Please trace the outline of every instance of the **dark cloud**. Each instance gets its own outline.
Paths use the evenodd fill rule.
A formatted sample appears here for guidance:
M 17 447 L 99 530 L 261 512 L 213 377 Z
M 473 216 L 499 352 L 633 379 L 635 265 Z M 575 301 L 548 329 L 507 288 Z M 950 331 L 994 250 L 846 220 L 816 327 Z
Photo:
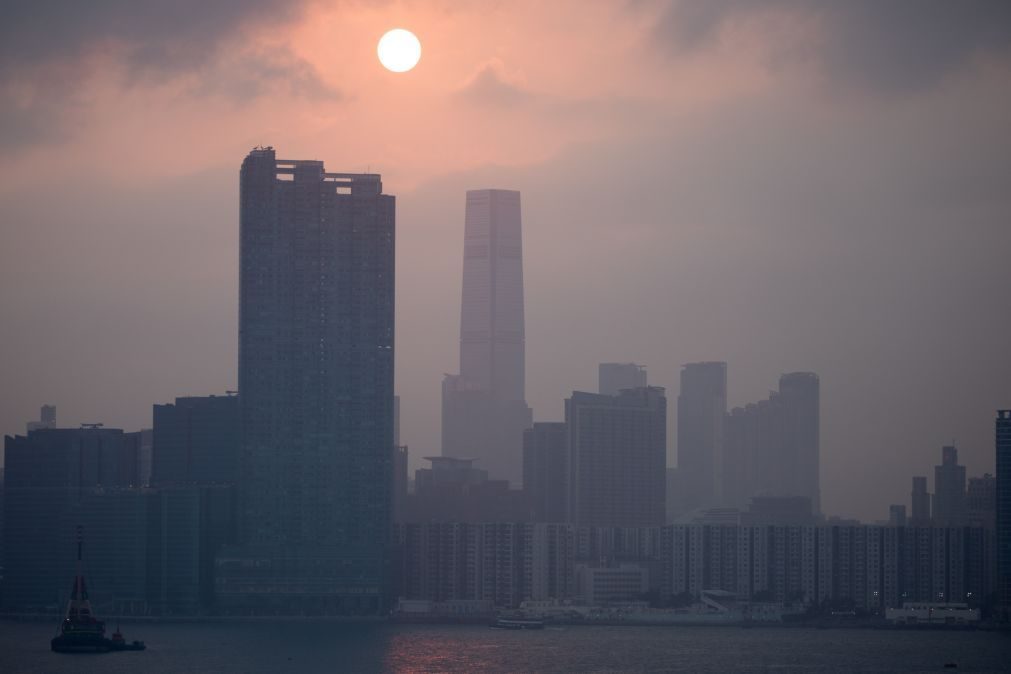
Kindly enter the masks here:
M 800 14 L 817 19 L 824 30 L 815 57 L 830 78 L 880 91 L 905 92 L 929 88 L 979 54 L 987 53 L 1007 56 L 1011 50 L 1011 2 L 1000 0 L 710 0 L 702 2 L 682 0 L 668 4 L 655 28 L 654 36 L 665 48 L 679 51 L 695 49 L 713 39 L 725 22 L 777 10 Z
M 47 63 L 78 59 L 95 48 L 112 46 L 124 49 L 129 65 L 138 69 L 172 70 L 194 68 L 215 53 L 222 39 L 231 35 L 242 26 L 270 21 L 279 23 L 295 18 L 303 3 L 287 0 L 176 0 L 170 3 L 151 0 L 14 0 L 5 3 L 0 28 L 0 64 L 9 71 Z
M 179 75 L 195 74 L 200 79 L 194 90 L 202 94 L 227 96 L 241 102 L 281 87 L 287 95 L 317 99 L 339 99 L 341 94 L 324 82 L 313 66 L 283 47 L 268 52 L 252 50 L 241 41 L 242 29 L 263 24 L 281 25 L 299 17 L 304 2 L 289 0 L 177 0 L 169 3 L 150 0 L 16 0 L 4 4 L 0 30 L 0 147 L 10 150 L 63 140 L 74 133 L 74 99 L 96 64 L 115 66 L 124 86 L 161 83 Z

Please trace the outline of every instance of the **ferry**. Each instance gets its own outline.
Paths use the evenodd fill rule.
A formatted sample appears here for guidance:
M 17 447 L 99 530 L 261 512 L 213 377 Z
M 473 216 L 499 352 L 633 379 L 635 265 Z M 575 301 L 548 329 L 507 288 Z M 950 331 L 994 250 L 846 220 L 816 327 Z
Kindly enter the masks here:
M 519 618 L 499 618 L 490 626 L 495 629 L 520 630 L 537 630 L 545 628 L 542 620 Z

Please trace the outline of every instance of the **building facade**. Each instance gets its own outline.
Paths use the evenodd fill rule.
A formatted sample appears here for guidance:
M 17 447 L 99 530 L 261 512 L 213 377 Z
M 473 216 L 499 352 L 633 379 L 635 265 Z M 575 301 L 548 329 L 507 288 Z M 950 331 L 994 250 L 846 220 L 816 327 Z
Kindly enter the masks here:
M 569 524 L 444 522 L 411 524 L 398 527 L 404 553 L 400 570 L 403 597 L 433 601 L 486 600 L 499 607 L 514 608 L 524 601 L 567 600 L 603 603 L 648 597 L 660 605 L 698 601 L 705 592 L 727 593 L 740 602 L 768 602 L 823 611 L 854 611 L 879 614 L 908 602 L 957 602 L 983 608 L 996 583 L 990 564 L 995 544 L 993 532 L 980 527 L 903 527 L 856 524 L 680 524 L 640 528 L 588 527 Z
M 928 490 L 927 483 L 927 478 L 924 476 L 914 476 L 912 480 L 911 503 L 911 516 L 910 523 L 916 526 L 924 526 L 929 525 L 931 518 L 931 495 Z
M 534 520 L 542 522 L 563 522 L 568 520 L 568 487 L 567 458 L 568 442 L 566 425 L 562 422 L 538 422 L 524 432 L 523 465 L 523 481 L 524 489 Z
M 995 422 L 996 476 L 996 522 L 998 590 L 998 601 L 1001 608 L 1001 616 L 1004 621 L 1011 619 L 1011 410 L 998 410 Z
M 820 513 L 820 384 L 817 375 L 806 372 L 786 373 L 780 378 L 779 390 L 772 393 L 768 399 L 733 409 L 726 419 L 725 451 L 722 466 L 723 505 L 742 507 L 754 496 L 804 497 L 810 500 L 815 513 Z
M 151 484 L 157 486 L 191 484 L 235 484 L 238 474 L 240 428 L 239 423 L 239 400 L 237 396 L 212 396 L 202 397 L 179 397 L 174 404 L 153 405 L 152 458 Z
M 666 457 L 666 398 L 661 387 L 622 390 L 616 397 L 575 391 L 565 402 L 566 423 L 568 430 L 568 453 L 569 517 L 573 523 L 590 526 L 659 526 L 665 519 Z
M 383 194 L 380 175 L 328 173 L 321 161 L 277 159 L 273 148 L 256 148 L 244 159 L 240 174 L 240 305 L 239 309 L 240 507 L 242 542 L 255 572 L 246 583 L 238 576 L 225 583 L 232 603 L 283 611 L 309 610 L 341 614 L 381 613 L 387 604 L 388 554 L 392 493 L 394 318 L 394 197 Z M 241 576 L 242 564 L 226 567 Z
M 688 509 L 720 505 L 724 499 L 724 432 L 727 409 L 727 366 L 725 362 L 688 363 L 682 367 L 680 377 L 680 391 L 677 402 L 677 466 L 686 492 L 684 499 Z
M 942 449 L 942 464 L 935 467 L 934 495 L 932 516 L 935 523 L 947 526 L 963 524 L 967 521 L 966 500 L 966 468 L 958 463 L 957 447 L 945 445 Z

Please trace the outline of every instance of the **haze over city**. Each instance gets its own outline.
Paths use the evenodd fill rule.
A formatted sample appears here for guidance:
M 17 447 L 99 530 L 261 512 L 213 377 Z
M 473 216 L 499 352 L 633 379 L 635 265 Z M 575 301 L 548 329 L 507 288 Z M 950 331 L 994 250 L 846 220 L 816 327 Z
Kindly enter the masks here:
M 457 371 L 465 190 L 492 186 L 523 194 L 527 401 L 537 422 L 562 419 L 562 402 L 574 390 L 595 390 L 597 362 L 635 361 L 674 399 L 682 363 L 726 360 L 730 407 L 764 398 L 785 371 L 814 371 L 821 379 L 821 488 L 824 513 L 876 520 L 909 495 L 909 476 L 929 473 L 943 445 L 954 444 L 972 476 L 993 471 L 993 411 L 1011 402 L 1011 357 L 1008 352 L 1011 227 L 1011 91 L 1008 6 L 1004 3 L 892 3 L 880 12 L 869 2 L 768 2 L 497 3 L 235 2 L 158 5 L 51 3 L 51 13 L 14 5 L 0 26 L 0 308 L 0 433 L 21 433 L 43 403 L 56 403 L 62 426 L 94 421 L 134 430 L 151 426 L 151 404 L 234 389 L 237 383 L 238 163 L 254 145 L 273 145 L 286 157 L 325 160 L 331 170 L 382 173 L 385 193 L 397 195 L 396 389 L 402 400 L 401 438 L 416 460 L 440 449 L 441 375 Z M 376 36 L 397 25 L 410 26 L 423 43 L 422 59 L 408 79 L 382 69 L 375 57 Z M 676 415 L 668 411 L 668 464 L 675 464 Z

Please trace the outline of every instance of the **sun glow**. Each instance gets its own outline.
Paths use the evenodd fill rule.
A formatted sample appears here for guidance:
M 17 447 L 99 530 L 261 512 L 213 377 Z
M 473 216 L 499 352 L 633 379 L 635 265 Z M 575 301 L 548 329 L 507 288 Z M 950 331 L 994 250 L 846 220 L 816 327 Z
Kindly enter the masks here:
M 421 57 L 421 44 L 417 37 L 408 30 L 398 28 L 389 31 L 382 36 L 377 47 L 378 58 L 384 67 L 393 72 L 406 72 L 415 67 Z

